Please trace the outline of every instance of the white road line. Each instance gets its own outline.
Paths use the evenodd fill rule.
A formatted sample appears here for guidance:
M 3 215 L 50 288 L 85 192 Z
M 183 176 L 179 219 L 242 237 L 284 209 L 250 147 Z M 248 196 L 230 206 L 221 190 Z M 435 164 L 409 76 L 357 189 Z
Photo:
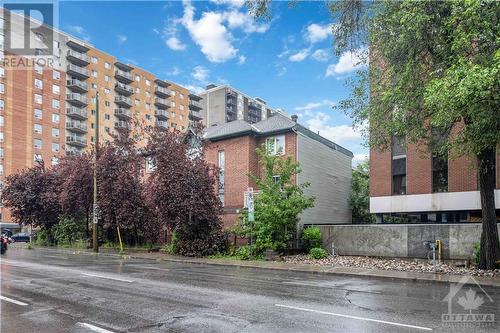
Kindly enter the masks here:
M 82 273 L 82 275 L 93 277 L 101 278 L 106 279 L 114 280 L 118 281 L 131 283 L 134 282 L 133 280 L 123 279 L 110 276 L 100 275 L 94 274 Z
M 9 298 L 4 296 L 0 296 L 0 300 L 2 300 L 18 305 L 22 306 L 26 306 L 29 304 L 19 301 L 18 301 L 14 299 Z
M 98 327 L 87 323 L 79 322 L 76 324 L 78 325 L 91 330 L 95 332 L 102 333 L 114 333 L 114 332 Z
M 432 331 L 432 328 L 418 326 L 412 325 L 393 322 L 361 317 L 342 314 L 317 310 L 298 307 L 279 304 L 275 304 L 275 306 L 280 307 L 303 311 L 316 313 L 347 318 L 352 319 L 367 321 L 380 323 L 397 326 L 417 329 L 429 331 Z

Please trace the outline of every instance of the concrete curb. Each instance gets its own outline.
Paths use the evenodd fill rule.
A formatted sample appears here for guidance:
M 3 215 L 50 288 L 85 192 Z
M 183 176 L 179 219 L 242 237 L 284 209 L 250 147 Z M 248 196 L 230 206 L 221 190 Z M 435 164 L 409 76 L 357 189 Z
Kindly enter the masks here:
M 433 273 L 381 270 L 355 268 L 341 267 L 326 267 L 302 264 L 295 264 L 286 266 L 281 263 L 271 262 L 258 262 L 235 260 L 216 261 L 219 259 L 194 259 L 181 257 L 177 258 L 164 255 L 156 258 L 152 257 L 144 256 L 145 253 L 126 253 L 122 255 L 118 253 L 106 252 L 99 252 L 97 255 L 107 256 L 136 259 L 194 264 L 205 265 L 214 265 L 228 267 L 235 267 L 253 269 L 261 269 L 321 274 L 352 276 L 355 277 L 370 277 L 394 280 L 407 280 L 417 282 L 459 283 L 462 278 L 467 275 L 452 275 Z M 500 287 L 500 278 L 491 277 L 472 276 L 482 286 Z M 78 249 L 68 249 L 64 248 L 59 250 L 65 252 L 71 252 L 77 254 L 96 255 L 89 251 Z M 471 281 L 470 284 L 475 284 Z

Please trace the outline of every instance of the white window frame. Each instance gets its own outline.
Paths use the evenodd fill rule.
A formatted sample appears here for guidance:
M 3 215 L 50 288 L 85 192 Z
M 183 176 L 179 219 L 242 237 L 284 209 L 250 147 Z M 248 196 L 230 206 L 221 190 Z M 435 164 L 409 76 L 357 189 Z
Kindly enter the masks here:
M 265 145 L 267 150 L 269 154 L 277 156 L 281 156 L 285 155 L 285 151 L 286 147 L 285 142 L 285 135 L 279 135 L 275 136 L 266 138 L 266 143 Z M 278 146 L 277 142 L 280 142 L 279 147 Z M 282 148 L 281 150 L 279 149 Z

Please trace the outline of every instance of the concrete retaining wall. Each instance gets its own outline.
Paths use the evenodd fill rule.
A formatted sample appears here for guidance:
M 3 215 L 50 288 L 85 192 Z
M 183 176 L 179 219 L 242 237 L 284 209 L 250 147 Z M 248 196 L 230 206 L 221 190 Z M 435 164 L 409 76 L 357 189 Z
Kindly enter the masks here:
M 423 241 L 441 239 L 443 246 L 443 259 L 470 259 L 474 244 L 480 240 L 482 224 L 426 224 L 404 225 L 387 225 L 373 224 L 371 225 L 327 225 L 319 226 L 322 232 L 324 248 L 331 252 L 333 243 L 338 254 L 343 255 L 353 255 L 395 257 L 426 258 L 428 249 L 423 245 Z M 500 233 L 500 223 L 498 227 Z

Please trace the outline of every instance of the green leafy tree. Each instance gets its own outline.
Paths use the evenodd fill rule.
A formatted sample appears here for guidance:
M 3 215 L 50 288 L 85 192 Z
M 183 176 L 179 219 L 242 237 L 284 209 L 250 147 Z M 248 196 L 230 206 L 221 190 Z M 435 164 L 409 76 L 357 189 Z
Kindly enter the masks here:
M 352 220 L 356 223 L 374 223 L 374 216 L 369 211 L 369 162 L 367 160 L 357 165 L 353 170 L 352 179 L 352 190 L 349 199 L 349 203 L 352 213 Z
M 250 173 L 249 176 L 255 183 L 260 192 L 254 199 L 255 215 L 255 222 L 248 222 L 248 213 L 244 214 L 243 224 L 246 236 L 253 239 L 257 255 L 267 249 L 280 250 L 286 248 L 296 233 L 299 214 L 306 209 L 314 206 L 314 198 L 304 195 L 304 189 L 308 187 L 309 183 L 295 184 L 296 175 L 301 172 L 298 163 L 294 162 L 291 157 L 283 157 L 271 155 L 264 149 L 256 149 L 260 158 L 259 163 L 261 167 L 261 177 Z
M 393 137 L 404 137 L 406 144 L 417 144 L 436 153 L 449 153 L 450 158 L 467 156 L 476 161 L 481 199 L 482 215 L 481 253 L 478 267 L 485 269 L 493 269 L 500 258 L 500 247 L 496 221 L 494 192 L 495 184 L 495 151 L 500 142 L 500 75 L 499 24 L 500 2 L 475 0 L 429 1 L 381 1 L 341 0 L 327 3 L 335 23 L 332 27 L 337 55 L 346 52 L 356 54 L 361 61 L 367 61 L 369 52 L 370 66 L 359 71 L 357 78 L 352 81 L 352 96 L 340 104 L 340 108 L 350 113 L 357 125 L 369 122 L 369 143 L 371 148 L 379 150 L 390 149 Z M 248 1 L 248 7 L 255 16 L 265 17 L 270 8 L 267 0 Z M 440 146 L 435 144 L 436 132 L 440 138 Z

